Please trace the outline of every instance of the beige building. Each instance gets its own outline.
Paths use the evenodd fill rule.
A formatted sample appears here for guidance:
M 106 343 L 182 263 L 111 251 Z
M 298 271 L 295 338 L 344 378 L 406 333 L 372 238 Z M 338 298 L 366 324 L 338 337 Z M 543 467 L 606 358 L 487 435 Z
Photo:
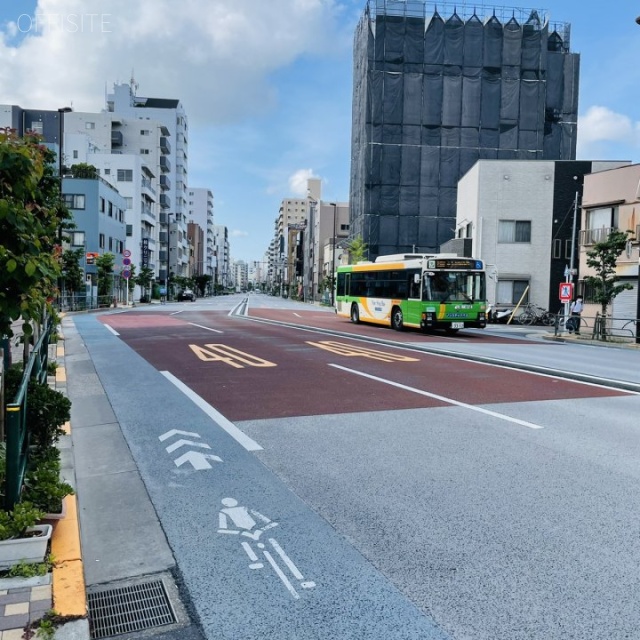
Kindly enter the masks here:
M 622 282 L 628 282 L 633 288 L 622 292 L 615 298 L 608 310 L 612 327 L 616 334 L 635 336 L 635 320 L 638 316 L 638 299 L 640 279 L 640 164 L 633 164 L 585 176 L 583 197 L 581 205 L 582 228 L 579 239 L 579 256 L 581 280 L 577 291 L 584 294 L 586 306 L 583 315 L 594 317 L 600 309 L 599 305 L 591 303 L 589 288 L 584 286 L 584 276 L 596 274 L 586 265 L 587 253 L 595 243 L 605 240 L 612 230 L 631 231 L 630 238 L 625 250 L 617 261 L 616 271 Z

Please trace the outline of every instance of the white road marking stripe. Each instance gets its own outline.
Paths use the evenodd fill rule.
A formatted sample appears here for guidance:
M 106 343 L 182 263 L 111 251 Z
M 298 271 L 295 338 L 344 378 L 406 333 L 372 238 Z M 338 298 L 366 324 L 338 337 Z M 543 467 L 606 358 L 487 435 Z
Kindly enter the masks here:
M 224 332 L 223 331 L 211 328 L 201 325 L 194 323 L 188 323 L 191 324 L 193 326 L 207 330 L 218 333 L 222 334 Z
M 180 310 L 175 312 L 170 313 L 170 315 L 176 315 L 182 313 L 183 313 L 184 310 Z
M 111 332 L 116 336 L 117 336 L 121 335 L 114 329 L 109 325 L 105 323 L 104 326 Z
M 421 395 L 429 397 L 457 406 L 474 411 L 523 426 L 533 429 L 542 429 L 543 427 L 539 425 L 515 418 L 476 406 L 464 403 L 435 394 L 401 384 L 362 372 L 351 369 L 335 364 L 329 364 L 329 366 L 383 383 Z
M 258 451 L 263 449 L 260 445 L 244 433 L 230 421 L 210 405 L 202 398 L 188 387 L 171 373 L 167 371 L 162 371 L 161 374 L 163 375 L 188 397 L 224 430 L 242 446 L 248 451 Z

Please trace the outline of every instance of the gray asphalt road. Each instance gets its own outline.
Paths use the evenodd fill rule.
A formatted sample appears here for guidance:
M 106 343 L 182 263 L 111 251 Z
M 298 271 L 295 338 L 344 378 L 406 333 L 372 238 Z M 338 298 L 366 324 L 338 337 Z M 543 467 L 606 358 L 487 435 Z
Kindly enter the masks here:
M 637 420 L 640 398 L 635 396 L 512 403 L 483 407 L 543 427 L 537 430 L 458 407 L 246 421 L 235 425 L 259 447 L 249 451 L 222 429 L 224 418 L 206 416 L 177 389 L 92 317 L 75 319 L 166 536 L 207 638 L 402 639 L 445 638 L 487 640 L 634 638 L 640 623 L 633 596 L 637 588 L 640 454 Z M 615 371 L 619 353 L 586 348 L 580 355 L 594 370 Z M 200 471 L 174 462 L 189 448 L 221 458 Z M 557 350 L 543 344 L 525 346 L 530 358 L 558 366 Z M 167 451 L 183 438 L 211 448 L 182 446 Z M 495 345 L 502 358 L 508 347 Z M 523 357 L 518 346 L 509 356 Z M 357 393 L 357 383 L 344 392 Z

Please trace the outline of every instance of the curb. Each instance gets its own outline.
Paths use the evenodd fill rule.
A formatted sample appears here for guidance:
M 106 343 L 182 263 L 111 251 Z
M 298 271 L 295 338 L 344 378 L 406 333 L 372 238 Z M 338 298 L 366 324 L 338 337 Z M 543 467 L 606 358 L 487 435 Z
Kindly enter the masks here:
M 51 552 L 55 561 L 52 573 L 53 601 L 53 609 L 62 617 L 86 617 L 88 612 L 86 598 L 82 555 L 76 495 L 69 495 L 64 500 L 67 514 L 55 524 L 51 541 Z M 56 370 L 56 386 L 66 386 L 66 370 L 64 366 L 64 339 L 62 335 L 57 345 L 56 356 L 61 363 Z M 71 432 L 71 426 L 68 421 L 63 428 L 69 436 Z

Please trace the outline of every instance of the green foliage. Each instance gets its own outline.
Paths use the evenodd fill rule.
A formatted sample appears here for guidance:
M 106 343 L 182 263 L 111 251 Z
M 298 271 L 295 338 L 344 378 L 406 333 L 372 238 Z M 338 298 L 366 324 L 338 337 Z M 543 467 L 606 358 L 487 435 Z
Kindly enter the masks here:
M 99 177 L 98 171 L 96 167 L 90 164 L 86 163 L 78 163 L 71 166 L 71 172 L 74 178 L 95 179 Z
M 70 485 L 60 479 L 60 463 L 59 458 L 51 459 L 44 458 L 37 460 L 35 465 L 26 475 L 23 495 L 23 499 L 29 502 L 46 513 L 60 513 L 62 508 L 62 501 L 68 495 L 74 495 L 74 490 Z
M 52 555 L 46 557 L 44 562 L 38 563 L 29 563 L 22 560 L 2 573 L 3 577 L 13 578 L 15 577 L 30 578 L 39 576 L 43 576 L 50 572 L 54 565 L 55 561 Z
M 592 248 L 587 252 L 587 265 L 596 271 L 596 276 L 585 276 L 585 282 L 591 289 L 590 299 L 601 305 L 602 315 L 606 315 L 608 306 L 615 297 L 625 290 L 634 288 L 630 283 L 619 284 L 620 277 L 616 274 L 616 267 L 617 259 L 625 249 L 629 236 L 633 232 L 627 231 L 613 230 L 605 240 L 594 244 Z
M 200 297 L 204 297 L 206 294 L 208 284 L 212 282 L 212 276 L 204 274 L 196 275 L 193 279 L 195 282 L 195 289 L 198 293 Z
M 33 526 L 44 517 L 45 513 L 28 502 L 24 501 L 16 504 L 12 511 L 8 511 L 0 510 L 0 540 L 6 540 L 17 537 L 22 537 L 27 528 Z
M 367 259 L 368 247 L 361 236 L 357 236 L 348 242 L 349 259 L 349 264 L 355 264 Z
M 67 250 L 62 253 L 62 279 L 65 290 L 72 293 L 84 290 L 84 277 L 81 263 L 84 257 L 84 248 L 80 248 L 75 250 Z
M 154 277 L 154 270 L 148 267 L 142 267 L 139 275 L 134 277 L 135 283 L 141 287 L 143 293 L 143 297 L 148 297 L 148 291 L 151 287 L 152 281 Z
M 71 401 L 60 392 L 50 387 L 45 383 L 40 383 L 34 379 L 30 379 L 28 384 L 26 421 L 30 436 L 30 443 L 36 447 L 35 455 L 39 455 L 50 448 L 54 448 L 59 438 L 64 432 L 61 428 L 70 418 Z M 14 366 L 7 371 L 5 381 L 6 398 L 14 398 L 18 391 L 22 380 L 22 367 Z
M 24 319 L 23 331 L 29 336 L 31 332 L 30 322 L 37 323 L 42 317 L 44 311 L 56 293 L 57 279 L 60 272 L 58 253 L 63 231 L 72 217 L 60 199 L 59 178 L 55 174 L 55 153 L 43 145 L 37 136 L 29 134 L 19 139 L 14 130 L 0 128 L 0 335 L 12 336 L 11 322 L 20 318 Z
M 98 286 L 98 296 L 108 296 L 112 294 L 113 280 L 113 275 L 115 259 L 114 255 L 110 253 L 105 253 L 98 257 L 95 263 L 97 268 Z

